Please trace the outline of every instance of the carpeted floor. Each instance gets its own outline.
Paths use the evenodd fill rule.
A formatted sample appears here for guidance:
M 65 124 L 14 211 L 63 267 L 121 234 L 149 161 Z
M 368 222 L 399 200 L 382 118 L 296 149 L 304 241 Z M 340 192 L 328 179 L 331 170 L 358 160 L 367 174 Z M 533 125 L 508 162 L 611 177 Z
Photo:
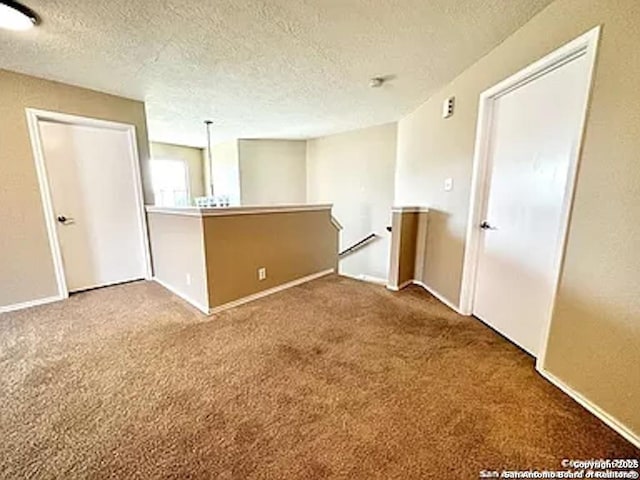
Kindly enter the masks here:
M 399 293 L 333 275 L 208 318 L 154 283 L 141 282 L 82 293 L 64 302 L 0 316 L 0 478 L 147 478 L 290 479 L 348 478 L 353 479 L 477 479 L 482 469 L 546 467 L 559 470 L 561 458 L 637 458 L 640 452 L 535 373 L 532 359 L 476 320 L 458 316 L 416 286 Z

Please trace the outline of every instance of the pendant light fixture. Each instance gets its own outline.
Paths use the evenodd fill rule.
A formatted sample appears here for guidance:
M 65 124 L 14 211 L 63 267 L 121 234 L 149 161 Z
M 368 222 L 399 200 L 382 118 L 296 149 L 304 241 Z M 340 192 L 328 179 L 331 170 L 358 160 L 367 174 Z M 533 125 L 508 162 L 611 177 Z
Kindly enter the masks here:
M 0 0 L 0 28 L 16 31 L 22 31 L 27 30 L 39 24 L 41 20 L 35 12 L 22 4 L 12 0 Z

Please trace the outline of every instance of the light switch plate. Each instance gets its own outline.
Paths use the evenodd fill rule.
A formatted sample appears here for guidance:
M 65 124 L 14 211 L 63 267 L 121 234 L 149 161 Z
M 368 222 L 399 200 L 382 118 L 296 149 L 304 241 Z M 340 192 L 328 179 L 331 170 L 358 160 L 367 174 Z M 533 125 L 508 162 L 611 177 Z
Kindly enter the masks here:
M 446 178 L 444 182 L 444 190 L 448 192 L 453 190 L 453 178 Z

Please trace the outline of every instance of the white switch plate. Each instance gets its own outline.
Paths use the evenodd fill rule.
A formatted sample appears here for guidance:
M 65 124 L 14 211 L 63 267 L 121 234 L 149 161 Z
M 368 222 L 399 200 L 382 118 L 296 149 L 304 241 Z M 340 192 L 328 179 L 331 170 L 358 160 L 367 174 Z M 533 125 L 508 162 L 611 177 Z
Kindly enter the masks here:
M 260 281 L 265 280 L 267 275 L 265 266 L 258 269 L 258 278 Z
M 444 190 L 448 192 L 453 190 L 453 178 L 446 178 L 444 182 Z
M 188 273 L 186 275 L 186 285 L 189 286 L 191 285 L 191 275 L 192 274 Z

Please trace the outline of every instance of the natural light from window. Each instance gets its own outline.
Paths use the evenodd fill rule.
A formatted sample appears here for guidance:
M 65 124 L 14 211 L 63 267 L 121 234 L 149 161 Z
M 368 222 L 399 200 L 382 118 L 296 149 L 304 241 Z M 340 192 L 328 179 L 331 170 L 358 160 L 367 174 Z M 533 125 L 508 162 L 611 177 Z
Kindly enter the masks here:
M 159 206 L 187 206 L 190 204 L 188 184 L 188 173 L 187 168 L 184 162 L 176 160 L 164 159 L 155 159 L 150 162 L 151 166 L 151 173 L 155 204 Z

